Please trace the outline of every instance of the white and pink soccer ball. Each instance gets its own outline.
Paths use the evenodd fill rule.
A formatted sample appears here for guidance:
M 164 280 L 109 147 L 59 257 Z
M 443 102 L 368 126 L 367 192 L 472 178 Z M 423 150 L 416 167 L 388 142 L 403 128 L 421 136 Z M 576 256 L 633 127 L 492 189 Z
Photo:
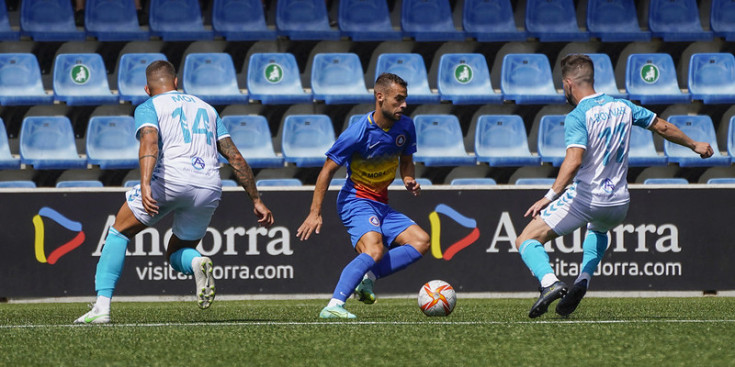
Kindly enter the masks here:
M 418 305 L 423 313 L 428 316 L 447 316 L 452 312 L 456 304 L 456 293 L 450 284 L 441 280 L 432 280 L 423 285 L 418 294 Z

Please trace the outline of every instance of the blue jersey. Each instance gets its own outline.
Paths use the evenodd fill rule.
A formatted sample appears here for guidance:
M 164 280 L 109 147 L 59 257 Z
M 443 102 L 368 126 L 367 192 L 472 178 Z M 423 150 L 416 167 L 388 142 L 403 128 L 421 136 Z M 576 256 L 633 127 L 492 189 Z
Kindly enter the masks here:
M 220 190 L 221 186 L 217 145 L 217 140 L 230 136 L 214 108 L 197 97 L 175 91 L 171 91 L 150 98 L 135 109 L 136 137 L 142 127 L 149 126 L 158 129 L 159 143 L 159 156 L 153 174 L 153 178 L 160 178 L 167 181 L 190 184 L 194 186 Z
M 583 98 L 576 108 L 567 115 L 565 121 L 565 143 L 567 147 L 579 147 L 585 150 L 581 166 L 574 180 L 576 185 L 577 196 L 596 206 L 613 206 L 628 202 L 629 196 L 627 185 L 628 155 L 631 130 L 634 125 L 647 129 L 656 118 L 654 113 L 627 100 L 619 99 L 600 93 Z
M 388 130 L 381 129 L 375 122 L 373 116 L 374 112 L 370 112 L 347 128 L 338 138 L 325 155 L 338 164 L 347 166 L 348 178 L 341 192 L 350 197 L 362 198 L 387 203 L 387 188 L 394 181 L 400 155 L 413 155 L 416 151 L 416 134 L 414 124 L 410 118 L 403 116 Z

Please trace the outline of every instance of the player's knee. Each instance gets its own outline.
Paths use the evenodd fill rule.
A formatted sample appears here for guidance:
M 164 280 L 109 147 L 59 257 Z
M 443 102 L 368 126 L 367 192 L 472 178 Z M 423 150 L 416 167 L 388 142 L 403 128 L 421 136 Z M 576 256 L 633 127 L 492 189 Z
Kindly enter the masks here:
M 520 249 L 521 246 L 523 242 L 524 242 L 528 239 L 524 237 L 526 236 L 520 235 L 522 236 L 518 236 L 515 241 L 515 245 L 516 249 Z
M 425 232 L 421 231 L 416 234 L 413 241 L 409 242 L 418 251 L 423 255 L 429 250 L 430 246 L 430 236 Z

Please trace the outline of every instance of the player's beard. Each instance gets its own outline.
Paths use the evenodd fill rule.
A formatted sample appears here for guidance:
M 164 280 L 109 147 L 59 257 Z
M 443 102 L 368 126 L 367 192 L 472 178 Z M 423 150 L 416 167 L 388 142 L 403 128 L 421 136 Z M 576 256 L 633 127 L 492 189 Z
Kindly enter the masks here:
M 567 93 L 565 90 L 565 96 L 566 100 L 571 106 L 575 107 L 578 105 L 574 102 L 573 101 L 573 97 L 571 93 Z
M 399 120 L 401 118 L 396 118 L 394 113 L 392 111 L 388 111 L 383 108 L 383 104 L 381 102 L 380 106 L 381 114 L 386 118 L 389 120 L 394 122 Z

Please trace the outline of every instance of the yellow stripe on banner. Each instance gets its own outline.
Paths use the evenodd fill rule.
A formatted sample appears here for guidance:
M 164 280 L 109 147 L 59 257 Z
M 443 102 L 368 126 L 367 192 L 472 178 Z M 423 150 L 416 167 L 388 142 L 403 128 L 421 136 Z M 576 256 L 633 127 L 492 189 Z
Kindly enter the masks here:
M 435 211 L 431 213 L 430 212 L 429 217 L 431 229 L 431 252 L 433 256 L 437 259 L 442 259 L 443 257 L 440 242 L 440 237 L 441 229 L 440 220 L 438 215 Z
M 45 254 L 44 245 L 44 236 L 45 234 L 43 221 L 40 215 L 36 214 L 32 220 L 35 230 L 35 255 L 38 262 L 42 263 L 46 263 L 47 261 Z

